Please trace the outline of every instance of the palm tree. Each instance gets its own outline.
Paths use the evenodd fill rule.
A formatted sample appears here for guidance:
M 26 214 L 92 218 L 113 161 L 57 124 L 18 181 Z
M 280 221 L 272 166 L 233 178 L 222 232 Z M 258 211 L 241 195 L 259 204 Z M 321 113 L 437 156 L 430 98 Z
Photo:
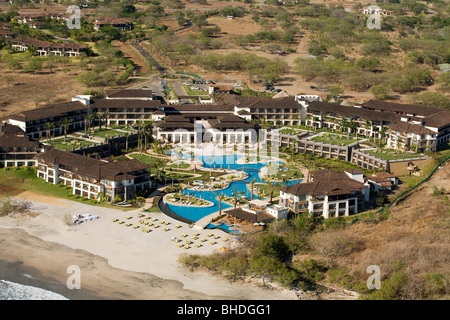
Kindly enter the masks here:
M 194 156 L 196 154 L 192 151 L 190 151 L 189 154 L 191 158 L 192 160 L 193 158 L 194 170 L 192 171 L 196 172 L 196 160 Z
M 88 127 L 90 132 L 91 124 L 92 122 L 93 128 L 94 130 L 95 128 L 95 119 L 99 118 L 98 117 L 97 113 L 95 112 L 93 112 L 89 114 L 87 118 L 88 120 Z
M 371 129 L 369 132 L 369 141 L 370 139 L 370 133 L 372 130 L 372 124 L 370 120 L 366 119 L 365 121 L 366 127 L 366 137 L 367 135 L 367 129 L 371 128 L 369 129 Z
M 283 176 L 282 179 L 286 187 L 287 187 L 290 180 L 289 179 L 287 176 Z
M 64 143 L 66 143 L 67 135 L 67 131 L 70 125 L 73 121 L 72 119 L 71 119 L 66 118 L 62 119 L 60 124 L 61 126 L 62 128 L 63 126 L 64 132 Z
M 353 120 L 352 120 L 349 125 L 349 126 L 352 131 L 354 130 L 355 132 L 355 137 L 357 137 L 358 128 L 358 124 Z
M 110 114 L 108 111 L 104 111 L 102 114 L 103 118 L 106 120 L 105 123 L 105 127 L 107 130 L 108 122 L 108 121 Z
M 253 191 L 256 181 L 256 180 L 254 177 L 250 183 L 251 191 L 251 200 L 253 200 L 254 196 L 254 191 Z
M 266 186 L 267 184 L 270 190 L 270 198 L 269 202 L 272 203 L 274 190 L 276 189 L 274 188 L 279 186 L 278 183 L 273 183 L 273 179 L 272 178 L 268 178 L 270 179 L 267 179 L 265 183 L 266 183 Z
M 327 114 L 325 113 L 323 113 L 321 117 L 322 121 L 322 123 L 321 127 L 324 128 L 324 123 L 325 125 L 328 119 Z M 328 129 L 328 124 L 327 127 Z
M 102 127 L 102 120 L 106 118 L 105 114 L 104 113 L 100 113 L 99 115 L 98 113 L 99 125 L 99 131 L 101 131 Z
M 380 131 L 382 140 L 384 140 L 386 132 L 390 129 L 388 127 L 383 125 Z
M 217 198 L 219 202 L 219 217 L 222 213 L 222 202 L 226 197 L 224 193 L 215 192 L 214 194 L 218 195 L 217 196 Z
M 237 187 L 235 186 L 233 187 L 234 191 L 234 209 L 236 209 L 237 205 L 237 196 L 240 195 L 244 195 L 245 193 L 245 191 L 241 191 L 239 192 L 237 191 Z
M 143 142 L 143 133 L 144 121 L 141 119 L 140 118 L 137 122 L 138 130 L 138 149 L 141 154 L 142 154 Z
M 51 141 L 51 130 L 55 127 L 55 123 L 51 122 L 46 122 L 44 125 L 44 126 L 48 140 Z
M 87 130 L 88 126 L 87 121 L 87 116 L 85 116 L 84 119 L 84 128 L 85 136 L 87 134 Z
M 298 141 L 297 139 L 293 139 L 291 140 L 292 146 L 292 151 L 291 158 L 292 158 L 294 157 L 295 147 L 297 145 Z
M 125 146 L 126 152 L 127 154 L 128 152 L 128 140 L 129 134 L 127 131 L 125 134 L 126 142 Z
M 299 181 L 299 180 L 302 176 L 302 174 L 300 172 L 296 171 L 294 173 L 294 177 L 297 178 L 297 184 L 301 183 Z
M 145 121 L 144 124 L 143 128 L 144 132 L 144 149 L 147 150 L 147 140 L 152 137 L 153 125 L 153 121 L 149 120 L 151 121 Z
M 341 119 L 340 123 L 340 127 L 342 132 L 346 130 L 347 132 L 347 136 L 349 135 L 349 131 L 348 130 L 350 126 L 350 124 L 346 118 L 342 118 L 344 119 Z

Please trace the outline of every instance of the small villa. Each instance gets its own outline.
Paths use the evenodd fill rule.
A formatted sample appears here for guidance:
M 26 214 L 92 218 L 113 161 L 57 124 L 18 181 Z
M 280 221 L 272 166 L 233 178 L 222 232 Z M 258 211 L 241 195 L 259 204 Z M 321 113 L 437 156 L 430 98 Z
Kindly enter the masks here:
M 339 173 L 324 169 L 315 171 L 311 175 L 311 181 L 280 188 L 280 205 L 288 207 L 292 212 L 297 213 L 308 211 L 315 215 L 322 216 L 326 219 L 332 216 L 348 216 L 363 211 L 365 203 L 369 200 L 369 185 L 362 182 L 362 172 L 358 171 L 351 171 L 343 173 Z

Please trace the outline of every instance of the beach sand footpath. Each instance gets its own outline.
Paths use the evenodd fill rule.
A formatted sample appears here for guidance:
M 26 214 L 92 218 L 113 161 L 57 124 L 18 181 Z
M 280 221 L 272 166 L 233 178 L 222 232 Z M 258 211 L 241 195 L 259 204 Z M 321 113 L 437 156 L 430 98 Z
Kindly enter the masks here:
M 9 279 L 2 279 L 33 285 L 32 280 L 51 285 L 54 291 L 71 299 L 105 298 L 110 299 L 159 299 L 182 300 L 188 299 L 285 300 L 296 299 L 295 293 L 287 290 L 269 290 L 245 283 L 232 283 L 201 271 L 191 272 L 178 264 L 180 254 L 192 253 L 209 254 L 217 251 L 220 255 L 219 247 L 231 245 L 233 237 L 220 230 L 200 230 L 194 229 L 161 213 L 142 213 L 157 219 L 152 226 L 145 226 L 139 223 L 138 213 L 142 210 L 125 211 L 88 205 L 59 198 L 57 203 L 32 201 L 32 211 L 41 214 L 22 218 L 0 217 L 0 268 L 0 279 L 3 273 L 9 275 Z M 65 285 L 68 278 L 67 268 L 72 265 L 80 267 L 82 293 L 67 289 Z M 67 213 L 71 215 L 84 214 L 98 215 L 98 219 L 71 226 L 64 223 L 64 217 Z M 193 242 L 188 250 L 180 248 L 176 242 L 170 240 L 174 237 Z M 126 222 L 121 224 L 112 221 L 113 217 Z M 140 230 L 143 226 L 151 231 L 147 233 Z M 193 233 L 199 233 L 197 240 L 192 239 Z M 220 238 L 207 237 L 210 232 Z M 22 274 L 29 274 L 26 280 Z M 163 220 L 169 224 L 159 224 Z M 181 238 L 181 234 L 186 234 L 186 238 Z M 196 247 L 199 242 L 203 245 Z M 203 237 L 205 242 L 200 242 Z M 134 229 L 134 225 L 140 226 Z M 214 240 L 216 244 L 210 244 Z

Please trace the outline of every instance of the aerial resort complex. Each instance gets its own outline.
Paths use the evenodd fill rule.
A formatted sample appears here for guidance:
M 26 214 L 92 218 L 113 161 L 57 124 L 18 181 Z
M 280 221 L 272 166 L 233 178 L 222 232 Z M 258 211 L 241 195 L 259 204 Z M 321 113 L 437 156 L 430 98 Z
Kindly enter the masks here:
M 272 308 L 270 300 L 448 300 L 450 296 L 450 82 L 450 2 L 446 0 L 333 1 L 311 0 L 235 1 L 223 0 L 0 0 L 0 300 L 11 298 L 16 285 L 32 286 L 17 291 L 20 300 L 34 287 L 54 291 L 58 296 L 39 293 L 32 296 L 74 299 L 149 300 L 181 300 L 183 305 L 163 307 L 168 314 L 218 315 L 269 314 L 281 319 L 280 308 Z M 240 305 L 222 303 L 222 308 L 190 307 L 191 300 L 247 300 Z M 298 303 L 286 315 L 298 310 Z
M 356 106 L 346 106 L 322 101 L 318 95 L 303 95 L 266 98 L 245 96 L 208 90 L 221 104 L 170 104 L 150 90 L 138 89 L 107 91 L 105 98 L 93 98 L 89 95 L 77 95 L 72 101 L 46 105 L 32 110 L 10 115 L 2 123 L 0 140 L 2 154 L 1 167 L 36 167 L 36 176 L 48 183 L 67 185 L 76 196 L 119 205 L 130 204 L 138 197 L 144 197 L 155 191 L 160 192 L 155 205 L 164 213 L 183 222 L 203 228 L 210 225 L 214 219 L 226 217 L 228 223 L 239 221 L 245 225 L 261 227 L 265 222 L 303 213 L 324 218 L 350 216 L 375 207 L 375 197 L 394 191 L 399 182 L 392 173 L 402 167 L 411 175 L 420 175 L 420 163 L 428 158 L 426 153 L 433 152 L 450 139 L 450 111 L 427 107 L 370 101 Z M 314 162 L 315 157 L 343 164 L 338 171 L 319 166 Z M 258 205 L 251 204 L 254 200 L 261 201 Z M 233 232 L 241 232 L 235 226 Z

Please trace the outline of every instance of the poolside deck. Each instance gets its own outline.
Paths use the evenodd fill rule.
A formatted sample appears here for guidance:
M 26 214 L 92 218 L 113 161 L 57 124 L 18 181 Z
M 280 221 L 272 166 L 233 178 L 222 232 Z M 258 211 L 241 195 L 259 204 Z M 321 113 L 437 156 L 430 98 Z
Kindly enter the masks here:
M 219 216 L 219 211 L 216 211 L 206 216 L 195 222 L 195 223 L 193 226 L 193 228 L 200 229 L 204 229 L 210 222 L 211 224 L 211 220 Z M 225 212 L 234 208 L 232 206 L 231 208 L 223 209 L 222 210 L 222 214 L 227 213 Z

